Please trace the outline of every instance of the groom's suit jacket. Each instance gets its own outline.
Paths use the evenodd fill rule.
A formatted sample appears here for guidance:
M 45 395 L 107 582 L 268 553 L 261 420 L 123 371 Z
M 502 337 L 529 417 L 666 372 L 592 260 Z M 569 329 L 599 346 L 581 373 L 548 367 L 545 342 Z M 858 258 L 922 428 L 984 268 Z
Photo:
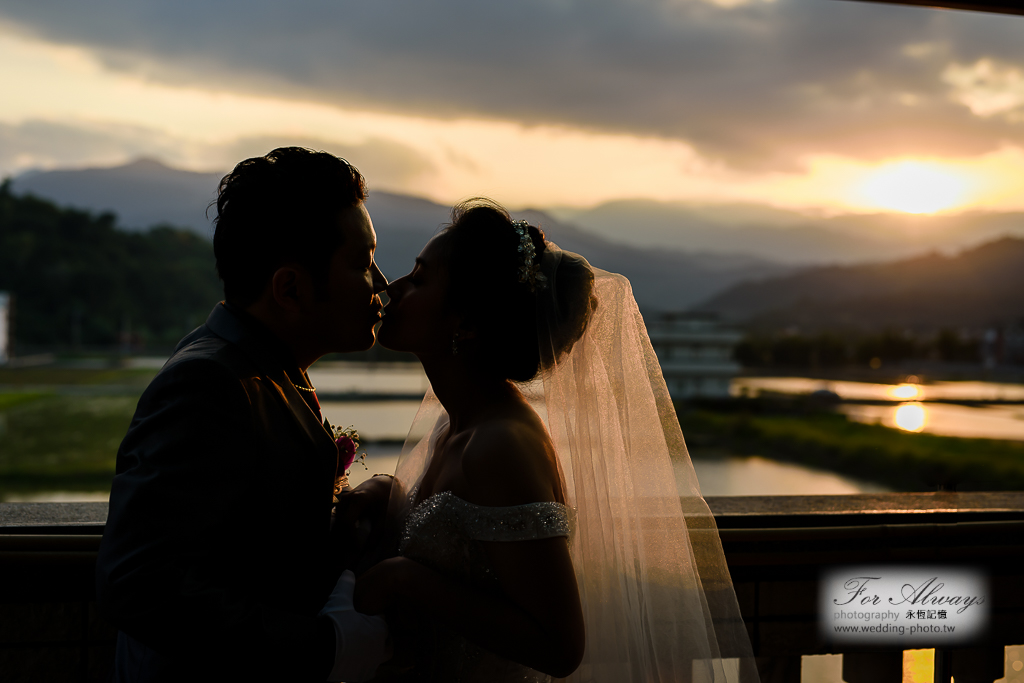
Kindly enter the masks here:
M 334 661 L 335 637 L 332 621 L 318 615 L 336 582 L 330 566 L 331 510 L 339 453 L 320 416 L 316 399 L 294 388 L 307 382 L 286 347 L 253 317 L 222 303 L 217 305 L 204 325 L 186 337 L 143 395 L 118 454 L 108 518 L 97 563 L 97 593 L 101 614 L 120 630 L 114 680 L 137 681 L 256 680 L 325 681 Z

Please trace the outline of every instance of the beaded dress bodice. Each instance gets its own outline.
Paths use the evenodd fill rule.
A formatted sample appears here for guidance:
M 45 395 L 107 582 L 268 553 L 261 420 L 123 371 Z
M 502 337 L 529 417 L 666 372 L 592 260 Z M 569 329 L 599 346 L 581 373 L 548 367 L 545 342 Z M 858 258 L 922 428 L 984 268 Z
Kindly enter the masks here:
M 406 517 L 398 553 L 456 580 L 465 582 L 484 592 L 499 592 L 498 582 L 482 542 L 507 542 L 569 536 L 571 529 L 569 509 L 557 502 L 542 502 L 506 507 L 485 507 L 468 502 L 445 490 L 427 498 L 414 507 Z M 549 676 L 486 651 L 439 624 L 431 623 L 425 636 L 430 639 L 429 658 L 418 663 L 416 680 L 450 683 L 494 683 L 551 681 Z

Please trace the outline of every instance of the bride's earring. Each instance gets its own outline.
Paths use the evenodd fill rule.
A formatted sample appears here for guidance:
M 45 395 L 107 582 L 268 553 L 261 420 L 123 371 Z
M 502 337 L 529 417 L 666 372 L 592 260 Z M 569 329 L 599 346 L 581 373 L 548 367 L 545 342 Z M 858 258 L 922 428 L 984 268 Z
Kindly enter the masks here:
M 458 333 L 454 333 L 452 340 L 452 355 L 458 355 Z

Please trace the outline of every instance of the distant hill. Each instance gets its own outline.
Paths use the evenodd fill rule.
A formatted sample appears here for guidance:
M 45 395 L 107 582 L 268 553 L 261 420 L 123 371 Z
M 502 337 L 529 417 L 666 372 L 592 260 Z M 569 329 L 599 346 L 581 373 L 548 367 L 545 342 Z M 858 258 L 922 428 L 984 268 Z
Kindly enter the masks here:
M 633 248 L 747 259 L 746 263 L 777 263 L 792 266 L 865 263 L 904 258 L 937 250 L 948 253 L 1005 236 L 1024 237 L 1024 212 L 966 212 L 957 214 L 917 215 L 897 213 L 855 214 L 821 217 L 761 204 L 705 204 L 643 200 L 616 200 L 587 209 L 543 208 L 549 219 L 615 244 Z M 29 192 L 61 204 L 95 212 L 112 211 L 126 230 L 141 230 L 160 223 L 186 228 L 209 238 L 211 225 L 205 214 L 223 172 L 197 173 L 171 168 L 154 159 L 142 159 L 119 167 L 29 172 L 15 178 L 11 186 L 15 193 Z M 380 228 L 410 228 L 414 231 L 446 221 L 448 209 L 427 200 L 373 190 L 371 182 L 371 210 Z
M 558 210 L 554 212 L 595 234 L 617 243 L 627 242 L 652 248 L 674 248 L 725 254 L 754 254 L 773 261 L 796 265 L 874 260 L 887 251 L 884 244 L 872 239 L 825 229 L 799 213 L 763 207 L 714 207 L 706 209 L 682 203 L 657 202 L 645 200 L 625 200 L 606 203 L 584 211 Z
M 757 204 L 729 204 L 711 205 L 645 200 L 623 200 L 605 203 L 589 209 L 551 209 L 552 213 L 610 241 L 654 248 L 663 247 L 721 254 L 750 254 L 776 262 L 797 265 L 851 264 L 903 258 L 936 250 L 950 252 L 1005 236 L 1024 237 L 1024 212 L 966 212 L 957 214 L 917 215 L 896 213 L 852 214 L 829 217 L 817 217 Z
M 527 220 L 543 229 L 547 237 L 562 248 L 582 254 L 596 267 L 623 274 L 630 279 L 638 304 L 648 313 L 683 309 L 739 281 L 787 272 L 789 268 L 751 257 L 722 256 L 713 254 L 689 254 L 673 250 L 641 249 L 616 244 L 556 220 L 539 209 L 513 212 L 514 218 Z M 427 200 L 383 192 L 372 192 L 366 203 L 378 235 L 377 263 L 389 278 L 401 276 L 410 270 L 416 256 L 426 243 L 450 217 L 450 208 Z
M 203 212 L 214 196 L 222 173 L 195 173 L 170 168 L 154 160 L 143 159 L 120 167 L 26 174 L 12 181 L 14 193 L 31 193 L 64 204 L 92 211 L 111 211 L 117 214 L 119 224 L 132 231 L 161 223 L 183 227 L 208 238 L 212 228 Z M 742 280 L 780 274 L 791 269 L 764 259 L 741 254 L 688 253 L 682 250 L 633 246 L 617 243 L 536 210 L 516 214 L 542 226 L 552 239 L 564 248 L 583 254 L 597 267 L 623 274 L 631 280 L 638 303 L 648 312 L 684 309 Z M 408 273 L 419 250 L 450 216 L 450 207 L 420 198 L 371 189 L 367 205 L 379 238 L 377 262 L 389 279 Z
M 954 256 L 945 256 L 937 253 L 883 264 L 810 268 L 797 273 L 738 284 L 694 308 L 717 312 L 727 320 L 758 328 L 783 328 L 795 326 L 803 330 L 834 328 L 878 329 L 888 327 L 922 330 L 949 328 L 977 329 L 1024 318 L 1024 239 L 1006 237 L 964 251 Z
M 98 213 L 111 212 L 117 215 L 119 226 L 130 231 L 146 230 L 156 225 L 169 225 L 190 230 L 209 239 L 212 235 L 212 227 L 205 208 L 216 198 L 216 190 L 223 173 L 200 173 L 173 169 L 156 160 L 144 158 L 118 167 L 52 171 L 27 173 L 12 180 L 11 191 L 18 194 L 29 193 L 52 201 L 60 205 Z

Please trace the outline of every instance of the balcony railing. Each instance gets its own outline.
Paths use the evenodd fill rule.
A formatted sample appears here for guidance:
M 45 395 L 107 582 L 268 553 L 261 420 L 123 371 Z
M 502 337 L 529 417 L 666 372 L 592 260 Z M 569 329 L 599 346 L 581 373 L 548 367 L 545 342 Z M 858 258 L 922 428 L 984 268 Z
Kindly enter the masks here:
M 1005 646 L 1024 644 L 1024 492 L 994 493 L 945 493 L 821 496 L 727 497 L 709 498 L 764 683 L 799 683 L 802 655 L 843 653 L 843 679 L 848 683 L 897 683 L 902 680 L 902 650 L 880 646 L 873 649 L 839 649 L 820 639 L 817 616 L 817 589 L 820 572 L 834 566 L 874 563 L 969 565 L 986 573 L 990 583 L 991 624 L 985 643 L 977 647 L 936 651 L 936 681 L 948 681 L 951 674 L 958 683 L 989 683 L 1004 676 Z M 0 504 L 0 667 L 5 681 L 106 681 L 113 654 L 114 630 L 96 614 L 94 588 L 94 564 L 106 514 L 105 503 L 45 504 Z

